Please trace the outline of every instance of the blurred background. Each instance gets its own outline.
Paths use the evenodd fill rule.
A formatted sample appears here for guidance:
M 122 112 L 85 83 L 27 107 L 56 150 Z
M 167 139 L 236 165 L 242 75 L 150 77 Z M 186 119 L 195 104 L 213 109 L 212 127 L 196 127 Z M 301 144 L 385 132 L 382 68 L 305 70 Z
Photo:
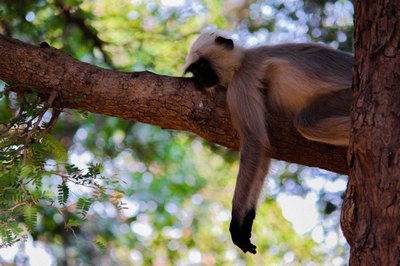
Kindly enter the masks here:
M 263 192 L 253 231 L 253 241 L 257 246 L 257 255 L 245 255 L 231 242 L 229 228 L 231 201 L 238 167 L 237 153 L 207 142 L 192 134 L 161 129 L 153 126 L 71 110 L 64 110 L 51 134 L 52 146 L 62 151 L 42 158 L 42 167 L 34 182 L 24 185 L 25 190 L 55 198 L 55 202 L 38 201 L 33 208 L 11 215 L 26 199 L 19 201 L 4 194 L 9 185 L 0 182 L 2 197 L 0 225 L 10 227 L 10 231 L 1 231 L 0 265 L 297 265 L 347 265 L 348 247 L 339 228 L 341 197 L 346 187 L 347 177 L 321 170 L 274 160 Z M 0 5 L 0 33 L 36 45 L 44 41 L 79 60 L 107 68 L 124 71 L 138 71 L 147 70 L 166 75 L 180 76 L 186 53 L 201 30 L 208 29 L 221 29 L 232 33 L 233 37 L 244 46 L 290 42 L 322 42 L 335 48 L 352 52 L 353 26 L 353 1 L 293 0 L 228 0 L 224 1 L 194 0 L 120 0 L 47 0 L 1 0 Z M 96 187 L 78 182 L 61 175 L 59 171 L 74 173 L 71 167 L 93 171 L 99 176 Z M 9 120 L 18 108 L 13 104 L 13 94 L 0 98 L 0 121 Z M 3 170 L 3 180 L 15 180 L 16 173 Z M 20 165 L 19 177 L 31 174 L 32 170 Z M 33 224 L 26 224 L 28 212 L 34 210 L 35 214 Z M 82 221 L 78 222 L 76 209 L 85 209 Z M 82 198 L 90 200 L 87 208 L 82 207 Z M 0 90 L 4 91 L 6 84 L 1 82 Z

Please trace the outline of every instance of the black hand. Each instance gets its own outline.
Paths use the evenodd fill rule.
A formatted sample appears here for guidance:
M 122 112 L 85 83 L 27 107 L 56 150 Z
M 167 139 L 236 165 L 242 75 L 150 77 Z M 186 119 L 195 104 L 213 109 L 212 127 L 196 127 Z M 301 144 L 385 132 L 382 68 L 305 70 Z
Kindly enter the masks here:
M 256 210 L 252 209 L 246 213 L 243 220 L 244 221 L 240 221 L 240 217 L 238 217 L 232 214 L 232 219 L 230 225 L 230 231 L 232 240 L 234 244 L 241 248 L 244 253 L 249 252 L 255 255 L 256 251 L 256 246 L 251 243 L 250 240 L 252 227 L 255 216 L 255 211 Z

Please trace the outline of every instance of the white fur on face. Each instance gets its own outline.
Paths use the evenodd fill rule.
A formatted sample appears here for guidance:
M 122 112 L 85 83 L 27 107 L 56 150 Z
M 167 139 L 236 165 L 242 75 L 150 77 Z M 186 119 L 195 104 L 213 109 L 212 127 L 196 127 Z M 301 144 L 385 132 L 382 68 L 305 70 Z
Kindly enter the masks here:
M 188 68 L 191 64 L 199 60 L 200 56 L 204 53 L 202 51 L 205 47 L 209 47 L 213 45 L 214 45 L 215 39 L 218 35 L 214 32 L 204 32 L 199 36 L 193 44 L 188 55 L 187 56 L 185 62 L 184 69 Z

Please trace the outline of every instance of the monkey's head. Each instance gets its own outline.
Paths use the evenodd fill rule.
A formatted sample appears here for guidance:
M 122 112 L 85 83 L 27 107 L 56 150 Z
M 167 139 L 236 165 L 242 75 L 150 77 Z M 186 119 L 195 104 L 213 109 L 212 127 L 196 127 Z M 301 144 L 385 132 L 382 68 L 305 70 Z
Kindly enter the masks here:
M 192 72 L 194 80 L 203 88 L 208 88 L 218 86 L 222 86 L 227 88 L 233 76 L 235 71 L 240 65 L 241 55 L 241 51 L 240 47 L 235 46 L 233 40 L 222 36 L 215 32 L 206 32 L 201 34 L 193 44 L 188 55 L 187 56 L 184 69 L 184 73 Z

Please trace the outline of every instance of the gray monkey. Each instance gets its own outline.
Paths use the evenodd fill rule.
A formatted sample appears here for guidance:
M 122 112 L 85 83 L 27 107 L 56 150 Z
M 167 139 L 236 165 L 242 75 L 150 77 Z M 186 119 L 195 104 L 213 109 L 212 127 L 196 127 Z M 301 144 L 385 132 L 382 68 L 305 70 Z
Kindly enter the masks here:
M 230 231 L 233 242 L 245 252 L 256 253 L 256 247 L 250 240 L 253 221 L 255 217 L 258 198 L 269 168 L 270 158 L 267 153 L 270 148 L 267 123 L 266 110 L 281 112 L 291 119 L 295 127 L 301 135 L 310 140 L 338 146 L 347 146 L 349 141 L 351 92 L 353 58 L 351 54 L 336 50 L 319 44 L 305 43 L 292 43 L 269 46 L 262 46 L 248 49 L 235 45 L 232 39 L 227 38 L 216 32 L 205 32 L 194 42 L 186 59 L 185 73 L 190 72 L 198 86 L 205 89 L 223 87 L 227 88 L 227 102 L 233 124 L 240 137 L 240 165 L 232 205 L 232 219 L 230 225 Z

